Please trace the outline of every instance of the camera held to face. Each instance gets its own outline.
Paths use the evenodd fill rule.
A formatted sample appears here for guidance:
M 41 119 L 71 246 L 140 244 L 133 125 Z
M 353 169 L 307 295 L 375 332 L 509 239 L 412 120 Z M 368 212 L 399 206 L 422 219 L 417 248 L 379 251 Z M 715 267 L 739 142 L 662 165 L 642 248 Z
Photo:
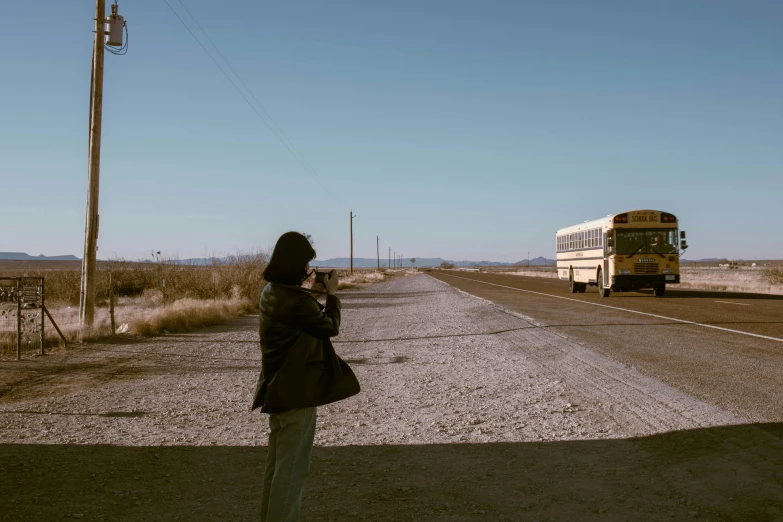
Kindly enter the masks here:
M 338 282 L 338 277 L 337 270 L 333 269 L 328 271 L 314 270 L 314 278 L 312 288 L 314 290 L 326 291 L 328 293 L 333 293 L 337 290 Z

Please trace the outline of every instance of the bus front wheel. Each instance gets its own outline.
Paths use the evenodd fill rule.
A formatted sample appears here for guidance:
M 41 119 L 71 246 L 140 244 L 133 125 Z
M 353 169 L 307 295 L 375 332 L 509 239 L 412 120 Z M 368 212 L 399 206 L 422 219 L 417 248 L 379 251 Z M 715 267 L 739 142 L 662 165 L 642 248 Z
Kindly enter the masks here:
M 599 293 L 600 297 L 604 298 L 610 296 L 610 289 L 604 287 L 602 275 L 602 270 L 599 268 L 597 272 L 597 280 L 596 278 Z
M 665 291 L 665 284 L 659 284 L 654 287 L 654 293 L 655 297 L 661 297 L 664 295 Z

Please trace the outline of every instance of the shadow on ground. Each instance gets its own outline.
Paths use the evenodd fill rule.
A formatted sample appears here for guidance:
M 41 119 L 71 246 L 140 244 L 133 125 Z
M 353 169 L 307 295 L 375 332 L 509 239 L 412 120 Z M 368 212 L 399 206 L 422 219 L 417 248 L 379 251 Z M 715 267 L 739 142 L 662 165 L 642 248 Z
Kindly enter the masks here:
M 302 520 L 443 521 L 492 520 L 738 520 L 749 521 L 779 520 L 783 513 L 783 429 L 783 424 L 732 426 L 676 432 L 635 439 L 560 442 L 320 447 L 315 450 L 311 477 L 307 483 Z M 0 520 L 28 521 L 73 519 L 90 520 L 238 520 L 258 520 L 264 447 L 142 447 L 0 444 L 0 479 L 3 489 L 0 499 Z

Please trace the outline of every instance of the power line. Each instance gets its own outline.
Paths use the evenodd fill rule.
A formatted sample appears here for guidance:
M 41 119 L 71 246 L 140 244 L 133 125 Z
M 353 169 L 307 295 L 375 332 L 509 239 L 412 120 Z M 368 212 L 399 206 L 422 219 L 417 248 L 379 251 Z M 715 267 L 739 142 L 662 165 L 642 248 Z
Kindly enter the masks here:
M 237 71 L 233 67 L 229 61 L 212 40 L 205 30 L 181 0 L 177 1 L 183 8 L 201 31 L 218 54 L 223 60 L 245 89 L 250 95 L 264 114 L 268 120 L 280 135 L 284 138 L 294 151 L 298 160 L 309 170 L 312 175 L 315 175 L 315 171 L 303 155 L 294 145 L 292 141 L 288 138 L 274 119 L 269 113 L 261 102 L 257 98 L 251 89 L 247 85 Z
M 281 136 L 282 132 L 275 129 L 276 124 L 272 125 L 251 102 L 245 94 L 199 39 L 171 5 L 168 0 L 163 0 L 180 22 L 223 74 L 242 97 L 248 105 L 264 123 L 280 142 L 289 152 L 305 171 L 336 201 L 341 205 L 344 203 L 333 193 L 329 189 L 319 178 L 312 167 L 303 160 L 293 147 L 293 143 Z M 180 0 L 178 0 L 188 14 L 207 38 L 235 75 L 248 91 L 271 121 L 274 122 L 262 105 L 258 101 L 250 90 L 233 68 L 218 49 L 197 21 Z M 292 144 L 290 145 L 285 141 L 287 140 Z

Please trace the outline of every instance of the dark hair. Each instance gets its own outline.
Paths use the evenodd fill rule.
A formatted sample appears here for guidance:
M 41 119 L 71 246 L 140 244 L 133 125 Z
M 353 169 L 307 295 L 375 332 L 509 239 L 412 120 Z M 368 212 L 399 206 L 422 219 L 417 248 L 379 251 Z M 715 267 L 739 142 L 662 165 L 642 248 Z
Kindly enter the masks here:
M 308 262 L 316 258 L 316 253 L 307 237 L 300 233 L 291 231 L 284 234 L 278 239 L 269 262 L 263 273 L 264 279 L 269 282 L 297 285 L 301 285 L 308 276 L 306 268 Z

